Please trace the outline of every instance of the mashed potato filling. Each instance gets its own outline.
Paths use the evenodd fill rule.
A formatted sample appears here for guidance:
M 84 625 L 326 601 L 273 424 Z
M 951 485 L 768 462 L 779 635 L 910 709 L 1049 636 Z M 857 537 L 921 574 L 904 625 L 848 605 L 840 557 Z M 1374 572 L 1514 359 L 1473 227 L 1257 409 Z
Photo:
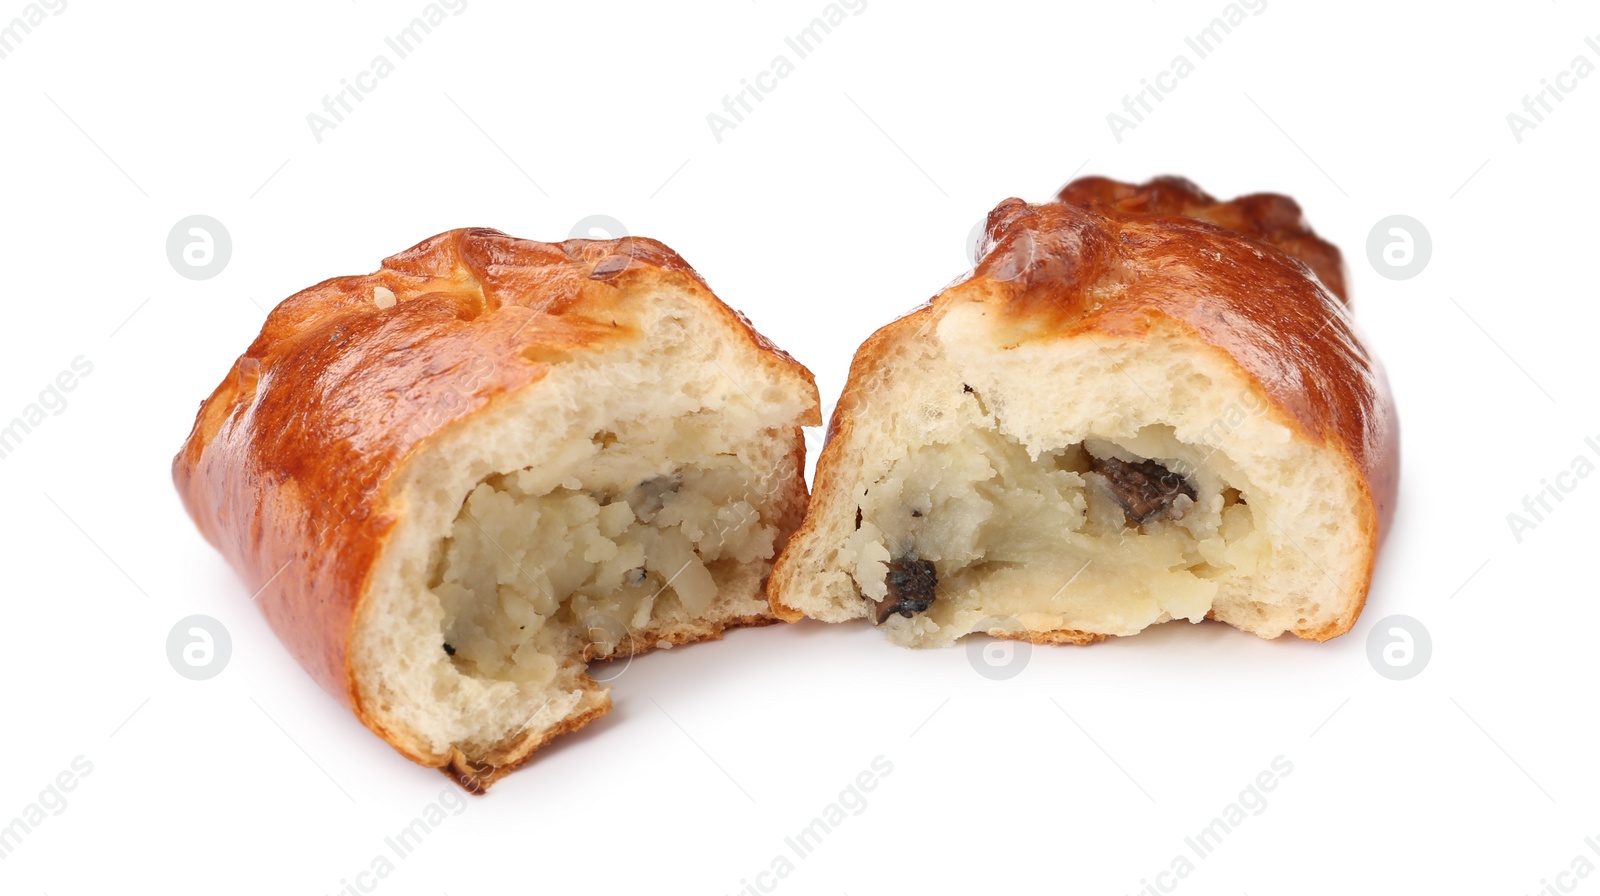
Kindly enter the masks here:
M 761 521 L 754 472 L 732 452 L 718 451 L 715 414 L 699 414 L 675 419 L 643 421 L 564 446 L 563 454 L 537 466 L 488 476 L 471 491 L 437 553 L 429 587 L 444 609 L 441 648 L 463 675 L 540 686 L 554 682 L 564 659 L 578 653 L 587 658 L 630 655 L 651 645 L 633 644 L 632 632 L 647 630 L 665 618 L 703 615 L 738 566 L 773 557 L 776 528 Z
M 962 633 L 992 627 L 994 617 L 1012 618 L 1035 630 L 1065 629 L 1102 634 L 1132 634 L 1151 624 L 1177 619 L 1202 620 L 1211 608 L 1223 574 L 1248 576 L 1269 557 L 1270 545 L 1231 463 L 1221 453 L 1180 443 L 1170 426 L 1152 425 L 1119 440 L 1092 438 L 1032 457 L 1023 445 L 989 426 L 964 429 L 959 442 L 922 445 L 891 463 L 886 474 L 858 494 L 859 522 L 843 553 L 854 560 L 853 578 L 862 596 L 873 604 L 870 615 L 894 635 L 910 638 L 953 625 Z

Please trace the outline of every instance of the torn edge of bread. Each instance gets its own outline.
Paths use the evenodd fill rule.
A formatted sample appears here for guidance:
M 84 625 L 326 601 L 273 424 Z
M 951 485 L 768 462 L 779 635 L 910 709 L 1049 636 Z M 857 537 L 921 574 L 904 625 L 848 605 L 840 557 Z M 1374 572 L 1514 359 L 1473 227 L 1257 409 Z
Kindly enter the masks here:
M 1293 259 L 1211 226 L 1134 217 L 1120 223 L 1082 209 L 1007 201 L 991 215 L 988 254 L 978 269 L 922 308 L 876 332 L 858 352 L 821 456 L 808 518 L 777 563 L 769 593 L 780 616 L 837 622 L 866 617 L 904 647 L 943 646 L 974 632 L 1039 642 L 1090 643 L 1174 620 L 1216 619 L 1268 639 L 1287 633 L 1321 641 L 1349 630 L 1364 603 L 1397 477 L 1397 429 L 1381 371 L 1360 346 L 1345 308 Z M 1239 272 L 1257 267 L 1259 283 Z
M 362 707 L 430 765 L 448 756 L 450 769 L 471 790 L 487 785 L 556 734 L 575 729 L 608 709 L 608 688 L 588 676 L 586 663 L 719 636 L 725 627 L 772 622 L 763 590 L 770 563 L 792 528 L 797 487 L 803 503 L 803 454 L 796 421 L 808 411 L 804 391 L 744 356 L 679 296 L 661 290 L 635 299 L 652 313 L 636 323 L 649 337 L 569 357 L 540 381 L 436 436 L 396 475 L 389 499 L 402 518 L 374 565 L 371 584 L 352 635 L 352 658 Z
M 677 253 L 648 238 L 540 243 L 477 228 L 443 233 L 386 260 L 378 273 L 327 280 L 282 302 L 269 316 L 260 336 L 203 405 L 173 468 L 175 483 L 199 529 L 234 564 L 278 637 L 317 681 L 402 754 L 480 793 L 552 739 L 596 719 L 610 707 L 607 685 L 640 652 L 720 637 L 726 628 L 775 622 L 764 593 L 771 563 L 802 518 L 806 500 L 803 426 L 821 423 L 813 376 L 719 300 Z M 614 661 L 592 675 L 589 662 Z

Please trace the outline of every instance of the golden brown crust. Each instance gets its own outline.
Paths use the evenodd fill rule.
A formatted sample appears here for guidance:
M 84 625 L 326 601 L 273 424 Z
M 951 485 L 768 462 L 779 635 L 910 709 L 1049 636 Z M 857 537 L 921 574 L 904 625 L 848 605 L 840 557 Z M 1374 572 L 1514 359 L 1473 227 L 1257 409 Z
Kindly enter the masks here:
M 1170 176 L 1158 177 L 1139 185 L 1091 176 L 1072 181 L 1058 192 L 1058 201 L 1106 214 L 1128 217 L 1136 215 L 1177 216 L 1204 220 L 1240 234 L 1267 243 L 1304 262 L 1332 293 L 1348 303 L 1342 254 L 1335 245 L 1318 237 L 1304 218 L 1300 206 L 1291 197 L 1269 193 L 1250 194 L 1222 203 L 1185 178 Z
M 1002 640 L 1022 641 L 1039 645 L 1064 645 L 1085 646 L 1106 640 L 1108 635 L 1071 630 L 1039 631 L 1017 630 L 998 628 L 986 632 L 992 637 Z
M 1249 197 L 1224 214 L 1211 205 L 1208 214 L 1257 222 L 1237 225 L 1255 237 L 1240 237 L 1240 230 L 1181 215 L 1175 210 L 1211 200 L 1187 182 L 1168 178 L 1137 187 L 1092 177 L 1062 189 L 1073 200 L 1032 206 L 1019 199 L 1006 199 L 990 213 L 978 268 L 923 306 L 878 330 L 858 349 L 818 460 L 813 495 L 823 496 L 840 487 L 856 418 L 894 346 L 932 327 L 949 307 L 971 301 L 993 307 L 1008 330 L 1009 344 L 1085 335 L 1145 338 L 1157 327 L 1177 327 L 1232 361 L 1288 426 L 1313 445 L 1330 445 L 1346 458 L 1370 498 L 1353 523 L 1367 533 L 1366 565 L 1355 610 L 1337 624 L 1294 632 L 1299 637 L 1323 641 L 1349 630 L 1364 600 L 1378 547 L 1391 525 L 1399 473 L 1398 421 L 1384 372 L 1362 341 L 1346 303 L 1265 235 L 1301 233 L 1297 239 L 1320 242 L 1301 222 L 1300 231 L 1267 214 L 1251 219 L 1248 210 L 1269 206 L 1298 209 L 1287 197 Z M 791 568 L 796 561 L 792 549 L 779 557 L 768 596 L 778 616 L 791 622 L 804 614 L 783 602 L 784 584 L 813 571 Z M 807 542 L 822 523 L 812 512 L 793 539 Z M 1081 632 L 1029 634 L 1072 642 Z
M 315 680 L 404 753 L 412 754 L 361 705 L 348 659 L 352 626 L 376 558 L 398 520 L 386 505 L 388 487 L 403 464 L 427 439 L 536 382 L 565 357 L 645 335 L 632 323 L 641 317 L 626 300 L 632 286 L 673 285 L 700 294 L 709 309 L 761 351 L 767 362 L 814 384 L 811 373 L 755 331 L 744 317 L 721 303 L 687 263 L 668 247 L 647 238 L 549 243 L 520 240 L 491 229 L 445 232 L 390 258 L 373 274 L 332 279 L 288 298 L 269 315 L 261 333 L 199 410 L 194 428 L 172 465 L 177 490 L 201 531 L 240 573 L 281 641 Z M 821 422 L 813 406 L 805 424 Z M 803 440 L 797 428 L 795 440 L 803 462 Z M 800 505 L 784 513 L 798 519 Z
M 566 718 L 537 737 L 518 744 L 519 758 L 499 764 L 473 760 L 457 748 L 451 747 L 447 760 L 440 770 L 464 789 L 476 795 L 483 795 L 494 783 L 527 763 L 538 750 L 561 735 L 574 732 L 608 712 L 611 707 L 609 696 L 602 693 L 597 703 L 584 711 Z
M 472 759 L 453 747 L 446 762 L 439 770 L 470 792 L 481 795 L 495 782 L 531 761 L 538 750 L 562 734 L 573 732 L 603 715 L 612 707 L 609 696 L 603 692 L 598 694 L 598 703 L 588 710 L 568 718 L 538 737 L 514 743 L 508 750 L 517 758 L 498 763 Z M 719 623 L 677 626 L 671 629 L 650 630 L 630 636 L 626 644 L 620 644 L 610 657 L 598 657 L 591 647 L 585 651 L 584 661 L 624 661 L 656 650 L 721 639 L 730 628 L 757 627 L 775 624 L 780 621 L 774 615 L 762 614 L 732 618 Z

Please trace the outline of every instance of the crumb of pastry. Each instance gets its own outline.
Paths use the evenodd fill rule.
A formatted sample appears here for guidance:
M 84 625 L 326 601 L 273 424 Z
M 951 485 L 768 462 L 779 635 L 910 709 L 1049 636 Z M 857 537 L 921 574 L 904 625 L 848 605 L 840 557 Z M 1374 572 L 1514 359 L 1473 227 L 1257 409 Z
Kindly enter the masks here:
M 874 366 L 843 397 L 846 446 L 818 463 L 831 481 L 813 497 L 807 525 L 778 562 L 773 593 L 783 611 L 834 622 L 866 617 L 898 645 L 940 647 L 1004 621 L 1023 637 L 1077 641 L 1131 635 L 1161 623 L 1216 619 L 1269 639 L 1290 632 L 1313 638 L 1347 623 L 1359 609 L 1359 583 L 1366 572 L 1364 498 L 1337 454 L 1295 434 L 1236 365 L 1166 324 L 1138 337 L 1059 338 L 1006 329 L 979 302 L 946 308 L 938 319 L 877 346 Z
M 798 520 L 804 497 L 796 420 L 815 398 L 756 348 L 728 341 L 718 320 L 705 317 L 675 290 L 659 289 L 618 302 L 639 317 L 612 328 L 589 350 L 553 358 L 525 353 L 509 363 L 549 364 L 543 380 L 432 436 L 394 481 L 386 498 L 400 520 L 376 565 L 352 643 L 361 701 L 409 739 L 406 749 L 431 759 L 459 752 L 475 763 L 516 764 L 551 731 L 604 712 L 620 668 L 590 676 L 590 663 L 718 637 L 726 627 L 772 620 L 764 586 L 773 559 Z

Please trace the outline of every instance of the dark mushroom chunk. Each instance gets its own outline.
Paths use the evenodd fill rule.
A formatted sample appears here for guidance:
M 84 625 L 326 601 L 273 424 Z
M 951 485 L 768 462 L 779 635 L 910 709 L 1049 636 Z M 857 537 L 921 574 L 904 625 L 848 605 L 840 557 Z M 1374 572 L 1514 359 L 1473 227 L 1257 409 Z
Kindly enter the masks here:
M 1180 519 L 1196 499 L 1196 492 L 1186 478 L 1153 461 L 1148 460 L 1132 463 L 1113 458 L 1091 458 L 1091 469 L 1104 477 L 1114 498 L 1121 507 L 1129 520 L 1141 524 L 1164 518 Z M 1175 507 L 1180 496 L 1187 497 L 1189 502 L 1180 507 Z
M 909 554 L 887 564 L 886 584 L 887 593 L 884 599 L 876 601 L 876 623 L 881 624 L 896 613 L 908 618 L 926 611 L 934 601 L 937 582 L 937 574 L 933 563 Z
M 661 511 L 671 495 L 677 494 L 683 484 L 683 477 L 679 472 L 674 474 L 658 476 L 640 483 L 634 490 L 628 501 L 639 518 L 648 521 Z

